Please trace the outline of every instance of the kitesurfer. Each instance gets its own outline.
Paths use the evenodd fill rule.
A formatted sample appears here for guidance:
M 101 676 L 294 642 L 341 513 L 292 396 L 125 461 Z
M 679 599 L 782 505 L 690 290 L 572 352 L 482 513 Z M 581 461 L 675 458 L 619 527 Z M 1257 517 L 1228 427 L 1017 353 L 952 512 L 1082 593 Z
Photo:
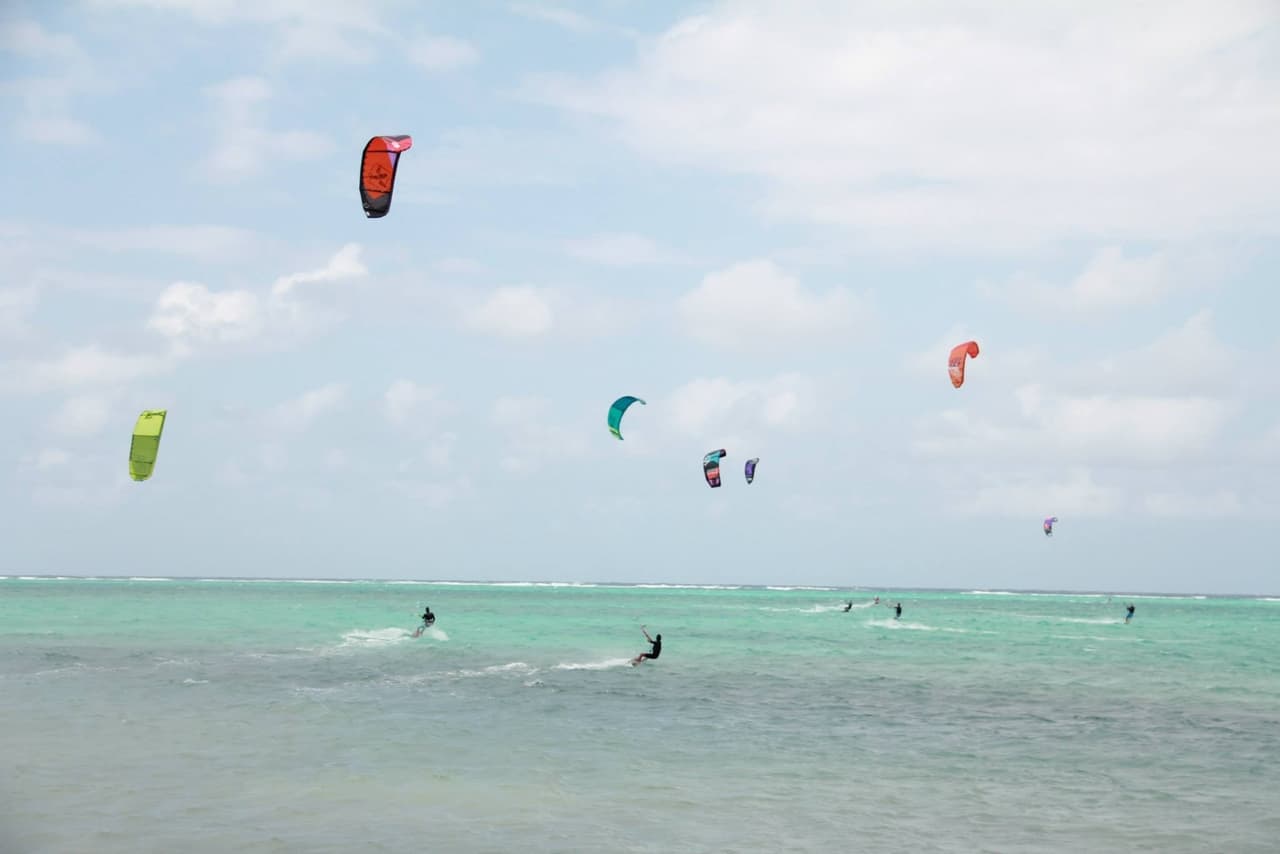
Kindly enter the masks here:
M 645 626 L 642 625 L 642 631 L 646 639 L 651 645 L 651 651 L 639 654 L 631 662 L 633 666 L 637 665 L 645 659 L 650 659 L 655 660 L 659 658 L 661 652 L 662 642 L 662 635 L 659 633 L 656 638 L 650 637 Z
M 424 633 L 425 629 L 433 625 L 435 619 L 435 615 L 427 605 L 421 618 L 423 623 L 414 631 L 413 638 L 419 637 Z
M 876 596 L 873 601 L 876 605 L 880 604 L 880 597 Z
M 1135 606 L 1131 604 L 1126 606 L 1127 614 L 1125 618 L 1125 623 L 1129 623 L 1132 618 L 1133 618 L 1135 610 Z
M 899 601 L 895 606 L 895 620 L 899 619 L 901 615 L 902 611 L 902 607 Z
M 851 600 L 847 600 L 846 605 L 843 609 L 844 612 L 849 612 L 851 609 L 853 604 Z

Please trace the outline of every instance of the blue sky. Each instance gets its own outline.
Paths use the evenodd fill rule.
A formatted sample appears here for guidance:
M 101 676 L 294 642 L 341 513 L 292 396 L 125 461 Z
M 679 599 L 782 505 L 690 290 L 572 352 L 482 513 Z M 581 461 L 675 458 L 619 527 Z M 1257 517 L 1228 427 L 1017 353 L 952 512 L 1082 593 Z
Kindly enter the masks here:
M 1272 3 L 1091 4 L 763 2 L 421 3 L 393 0 L 88 0 L 5 4 L 0 22 L 0 108 L 4 109 L 0 365 L 3 573 L 515 579 L 1276 592 L 1279 458 L 1280 11 Z M 366 221 L 355 189 L 360 148 L 374 134 L 412 134 L 389 217 Z M 128 434 L 142 408 L 170 410 L 155 477 L 140 485 L 127 479 Z M 958 392 L 946 378 L 949 347 L 973 337 L 983 349 Z M 700 475 L 703 452 L 727 448 L 725 487 L 710 491 Z M 637 394 L 620 443 L 604 427 L 610 401 Z M 740 476 L 746 458 L 762 460 L 753 486 Z M 1039 531 L 1047 514 L 1062 519 L 1052 540 Z

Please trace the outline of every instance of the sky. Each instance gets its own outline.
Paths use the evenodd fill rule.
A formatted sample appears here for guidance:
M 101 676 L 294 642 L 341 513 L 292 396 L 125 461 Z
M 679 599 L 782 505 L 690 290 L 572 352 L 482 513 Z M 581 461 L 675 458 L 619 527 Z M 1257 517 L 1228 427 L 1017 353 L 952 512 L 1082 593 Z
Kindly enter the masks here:
M 0 235 L 0 574 L 422 578 L 1253 593 L 1280 592 L 1280 333 L 1280 6 L 1272 2 L 755 2 L 414 2 L 410 0 L 8 0 L 0 6 Z M 411 134 L 387 218 L 365 219 L 356 188 L 361 149 L 372 135 Z M 128 478 L 129 435 L 140 410 L 169 410 L 154 477 L 138 484 Z M 972 338 L 982 348 L 958 391 L 946 375 L 949 348 Z M 604 425 L 611 400 L 637 395 L 618 442 Z M 725 447 L 723 487 L 707 488 L 701 456 Z M 742 464 L 760 458 L 756 482 L 746 485 Z

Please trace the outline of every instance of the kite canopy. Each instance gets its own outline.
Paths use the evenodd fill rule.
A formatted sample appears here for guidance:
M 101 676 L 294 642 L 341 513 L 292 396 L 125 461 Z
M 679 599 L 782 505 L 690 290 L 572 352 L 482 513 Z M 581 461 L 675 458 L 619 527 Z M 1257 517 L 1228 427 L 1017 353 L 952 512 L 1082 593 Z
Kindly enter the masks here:
M 363 151 L 359 186 L 363 208 L 367 218 L 378 218 L 386 216 L 389 211 L 400 155 L 412 147 L 412 137 L 405 135 L 395 136 L 377 136 L 370 139 Z
M 1054 523 L 1058 522 L 1058 517 L 1054 516 L 1045 519 L 1043 523 L 1044 532 L 1046 536 L 1051 536 L 1053 532 L 1053 527 Z
M 954 387 L 958 389 L 964 384 L 966 357 L 975 358 L 979 355 L 979 347 L 975 341 L 969 341 L 952 347 L 949 358 L 948 367 L 951 381 Z
M 716 488 L 720 487 L 721 483 L 719 463 L 721 459 L 727 455 L 725 449 L 721 449 L 705 454 L 703 461 L 704 475 L 710 488 Z
M 748 484 L 752 483 L 754 479 L 756 467 L 760 458 L 753 458 L 746 461 L 745 466 L 745 477 Z
M 135 481 L 145 481 L 152 475 L 157 457 L 158 450 L 167 410 L 148 410 L 141 413 L 136 423 L 132 437 L 129 460 L 130 477 Z
M 634 403 L 639 403 L 643 405 L 647 405 L 644 400 L 631 396 L 623 396 L 614 401 L 609 410 L 607 421 L 610 432 L 619 440 L 623 438 L 620 432 L 621 419 L 628 408 Z

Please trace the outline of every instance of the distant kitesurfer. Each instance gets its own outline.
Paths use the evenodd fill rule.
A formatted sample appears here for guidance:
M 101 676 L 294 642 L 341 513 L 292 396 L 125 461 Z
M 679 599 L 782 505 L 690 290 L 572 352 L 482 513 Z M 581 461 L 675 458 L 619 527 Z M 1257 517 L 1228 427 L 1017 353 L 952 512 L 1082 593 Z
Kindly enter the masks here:
M 844 613 L 850 611 L 853 605 L 852 600 L 847 600 L 845 607 L 843 609 Z
M 1133 618 L 1135 610 L 1135 606 L 1131 604 L 1126 606 L 1127 614 L 1125 618 L 1125 623 L 1129 623 L 1132 618 Z
M 427 605 L 421 618 L 422 623 L 415 631 L 413 635 L 414 638 L 420 637 L 426 629 L 433 625 L 435 621 L 435 615 Z
M 902 611 L 902 607 L 899 601 L 895 606 L 895 620 L 899 619 L 901 615 Z
M 874 604 L 878 605 L 879 603 L 880 605 L 880 598 L 881 597 L 877 596 L 874 599 Z
M 642 631 L 646 639 L 651 645 L 651 651 L 639 654 L 631 662 L 633 666 L 637 665 L 645 659 L 650 659 L 655 660 L 659 658 L 661 652 L 662 642 L 662 635 L 659 633 L 656 638 L 650 637 L 645 626 L 642 625 Z

